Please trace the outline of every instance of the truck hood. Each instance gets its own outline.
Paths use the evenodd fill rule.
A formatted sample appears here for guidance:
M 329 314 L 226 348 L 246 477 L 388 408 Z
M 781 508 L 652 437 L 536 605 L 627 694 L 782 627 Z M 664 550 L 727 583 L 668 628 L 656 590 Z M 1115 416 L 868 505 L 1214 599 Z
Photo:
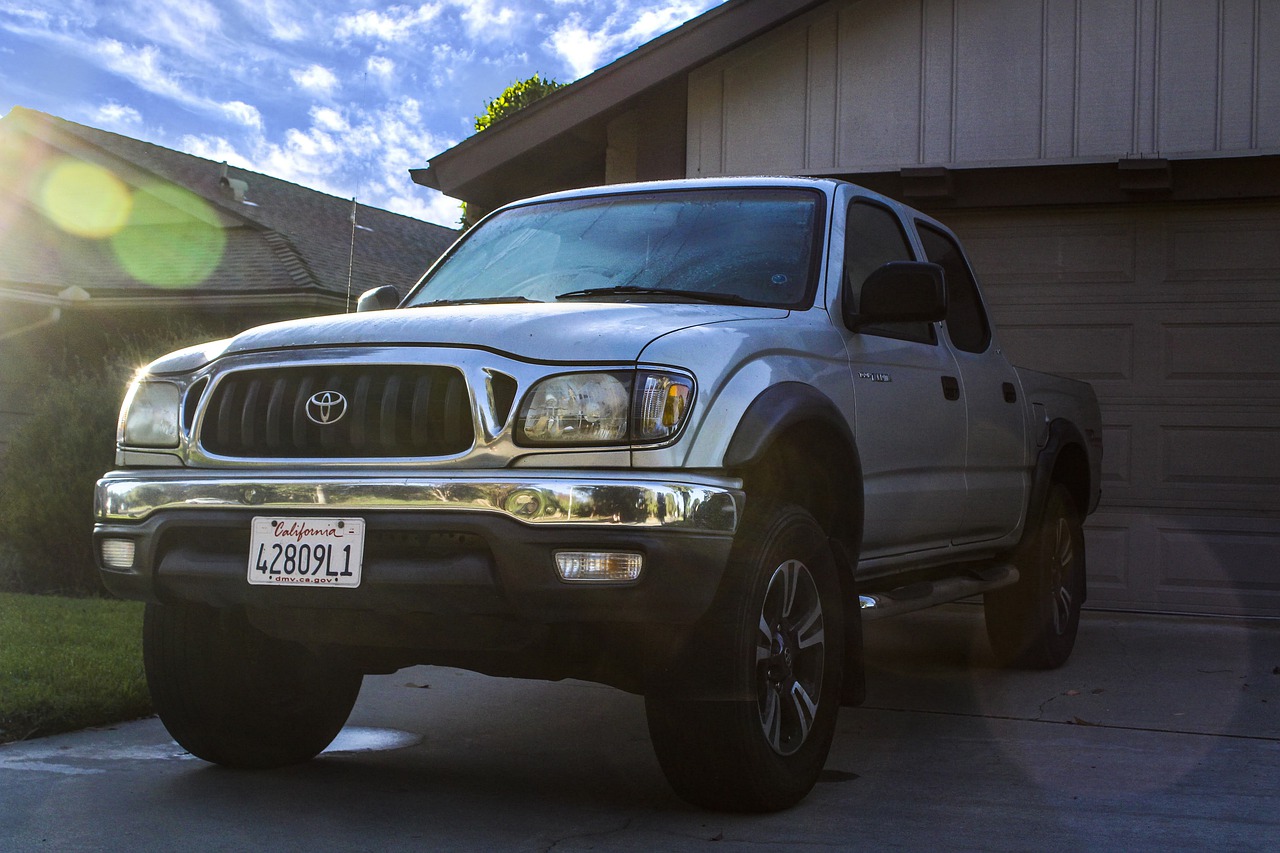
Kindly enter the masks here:
M 747 319 L 776 320 L 788 315 L 784 309 L 689 303 L 560 303 L 500 304 L 420 307 L 297 320 L 250 329 L 228 342 L 224 354 L 302 347 L 368 345 L 434 345 L 476 347 L 499 351 L 519 359 L 543 361 L 634 361 L 648 344 L 665 334 L 692 327 Z

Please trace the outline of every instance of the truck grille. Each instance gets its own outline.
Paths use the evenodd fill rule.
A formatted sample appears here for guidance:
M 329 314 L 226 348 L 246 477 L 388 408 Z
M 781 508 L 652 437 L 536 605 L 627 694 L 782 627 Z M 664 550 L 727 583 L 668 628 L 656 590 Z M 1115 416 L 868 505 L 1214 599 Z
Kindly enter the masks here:
M 215 386 L 202 423 L 200 442 L 206 451 L 220 456 L 263 458 L 346 458 L 435 457 L 461 453 L 470 448 L 475 437 L 465 379 L 459 371 L 450 367 L 393 365 L 367 366 L 290 367 L 231 373 Z

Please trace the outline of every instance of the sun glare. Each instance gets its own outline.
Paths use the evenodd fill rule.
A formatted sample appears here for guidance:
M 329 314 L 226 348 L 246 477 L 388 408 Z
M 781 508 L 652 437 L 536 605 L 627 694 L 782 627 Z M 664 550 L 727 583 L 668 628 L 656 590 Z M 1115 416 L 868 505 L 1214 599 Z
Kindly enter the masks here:
M 76 160 L 66 160 L 50 169 L 39 190 L 39 199 L 42 208 L 52 221 L 65 231 L 78 236 L 97 239 L 109 237 L 119 232 L 127 223 L 132 207 L 132 199 L 128 188 L 110 172 L 96 165 Z

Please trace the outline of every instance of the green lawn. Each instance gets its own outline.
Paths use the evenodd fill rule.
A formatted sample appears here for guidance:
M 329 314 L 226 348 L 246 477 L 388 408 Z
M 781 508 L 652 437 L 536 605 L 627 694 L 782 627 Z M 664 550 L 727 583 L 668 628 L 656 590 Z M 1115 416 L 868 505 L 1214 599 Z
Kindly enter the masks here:
M 140 603 L 100 599 L 80 599 L 0 593 L 0 743 L 133 719 L 151 714 L 150 702 L 143 674 L 141 635 L 143 607 Z

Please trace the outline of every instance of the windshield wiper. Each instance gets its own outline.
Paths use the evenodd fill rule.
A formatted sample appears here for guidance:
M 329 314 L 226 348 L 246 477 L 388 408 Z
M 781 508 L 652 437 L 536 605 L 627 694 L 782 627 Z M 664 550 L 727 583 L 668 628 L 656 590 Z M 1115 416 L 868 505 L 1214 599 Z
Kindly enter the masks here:
M 629 285 L 618 285 L 609 287 L 591 288 L 567 292 L 557 295 L 556 299 L 584 298 L 593 296 L 624 295 L 652 295 L 669 296 L 716 304 L 755 305 L 756 303 L 735 294 L 692 291 L 670 288 L 649 287 Z
M 410 307 L 452 306 L 463 305 L 517 303 L 526 303 L 539 302 L 523 296 L 501 296 L 496 297 L 448 299 L 437 300 L 418 304 Z

